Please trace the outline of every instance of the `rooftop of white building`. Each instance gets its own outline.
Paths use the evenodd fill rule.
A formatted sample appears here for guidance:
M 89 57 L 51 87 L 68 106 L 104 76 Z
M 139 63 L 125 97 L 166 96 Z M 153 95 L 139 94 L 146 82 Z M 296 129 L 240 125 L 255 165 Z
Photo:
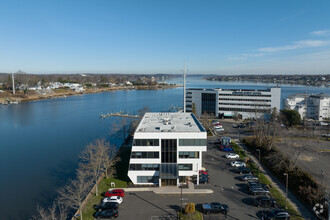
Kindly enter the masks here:
M 225 91 L 242 92 L 271 92 L 271 89 L 282 89 L 279 87 L 270 87 L 272 88 L 260 89 L 230 89 L 214 88 L 210 89 L 198 88 L 189 88 L 186 90 L 196 90 L 213 91 Z
M 146 113 L 142 119 L 136 131 L 137 132 L 205 132 L 205 130 L 202 126 L 197 119 L 194 114 L 190 113 L 172 112 L 159 112 L 155 113 Z

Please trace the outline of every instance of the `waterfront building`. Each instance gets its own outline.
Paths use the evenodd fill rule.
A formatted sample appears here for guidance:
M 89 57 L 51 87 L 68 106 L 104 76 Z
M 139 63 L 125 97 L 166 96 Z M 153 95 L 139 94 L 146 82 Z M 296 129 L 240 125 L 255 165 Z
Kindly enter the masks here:
M 330 118 L 330 96 L 322 93 L 317 95 L 311 95 L 303 94 L 299 93 L 301 94 L 295 94 L 288 97 L 288 98 L 284 99 L 284 108 L 287 109 L 292 109 L 298 111 L 301 116 L 301 118 L 307 118 L 316 120 L 320 121 L 329 120 Z
M 306 94 L 301 93 L 297 93 L 299 94 L 292 95 L 287 98 L 286 97 L 283 101 L 283 108 L 286 109 L 295 110 L 300 114 L 301 118 L 307 117 L 306 116 L 307 107 L 306 98 Z
M 277 87 L 260 90 L 248 89 L 223 89 L 219 88 L 213 89 L 187 89 L 186 94 L 186 107 L 188 112 L 192 112 L 194 107 L 194 111 L 198 117 L 199 116 L 206 114 L 221 118 L 230 117 L 237 117 L 242 119 L 259 117 L 265 114 L 269 114 L 275 107 L 278 111 L 280 109 L 281 95 L 281 88 Z
M 135 131 L 134 136 L 129 166 L 128 176 L 134 184 L 143 185 L 158 185 L 160 186 L 177 185 L 181 182 L 186 182 L 190 177 L 194 176 L 199 177 L 199 171 L 202 165 L 202 152 L 207 151 L 207 135 L 206 131 L 193 113 L 146 113 Z

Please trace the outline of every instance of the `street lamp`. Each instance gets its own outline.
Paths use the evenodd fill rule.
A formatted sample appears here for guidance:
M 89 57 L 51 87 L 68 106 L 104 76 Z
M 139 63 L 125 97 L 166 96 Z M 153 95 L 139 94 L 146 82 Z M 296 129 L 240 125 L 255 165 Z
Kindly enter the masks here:
M 287 201 L 288 187 L 288 178 L 289 174 L 288 173 L 284 173 L 284 174 L 286 177 L 286 194 L 285 205 L 285 209 L 287 209 Z
M 258 178 L 259 176 L 259 169 L 261 161 L 260 160 L 260 149 L 256 149 L 256 150 L 259 154 L 259 158 L 258 169 Z
M 183 211 L 182 204 L 182 198 L 183 194 L 182 189 L 185 184 L 186 186 L 186 183 L 180 183 L 179 188 L 180 186 L 181 192 L 181 215 L 182 213 L 182 209 Z

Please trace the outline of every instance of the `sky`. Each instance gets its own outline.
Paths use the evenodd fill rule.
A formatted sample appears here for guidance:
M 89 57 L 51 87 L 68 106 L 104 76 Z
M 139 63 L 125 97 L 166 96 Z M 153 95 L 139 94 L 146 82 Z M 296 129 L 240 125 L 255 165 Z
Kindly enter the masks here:
M 181 73 L 185 61 L 190 74 L 330 74 L 330 0 L 166 0 L 28 0 L 0 0 L 0 72 L 15 72 L 19 70 L 29 73 L 130 73 L 144 74 L 165 73 Z

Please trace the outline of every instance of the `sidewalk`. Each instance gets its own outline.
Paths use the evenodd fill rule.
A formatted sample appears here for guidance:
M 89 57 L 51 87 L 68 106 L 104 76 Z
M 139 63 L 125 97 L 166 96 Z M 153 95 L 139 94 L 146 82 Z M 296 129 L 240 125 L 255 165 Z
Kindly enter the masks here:
M 155 193 L 156 194 L 165 194 L 170 195 L 177 194 L 181 194 L 181 188 L 179 188 L 176 186 L 163 186 L 161 187 L 151 187 L 131 188 L 125 188 L 123 189 L 127 192 L 137 192 L 150 191 Z M 194 184 L 190 181 L 188 181 L 188 188 L 182 188 L 182 194 L 208 194 L 213 193 L 213 190 L 207 189 L 196 189 L 194 188 Z M 112 190 L 116 188 L 111 188 L 108 190 Z
M 273 186 L 277 188 L 281 194 L 285 197 L 285 193 L 286 189 L 285 185 L 280 182 L 275 175 L 273 175 L 271 171 L 266 168 L 263 164 L 260 164 L 256 157 L 249 152 L 249 150 L 245 147 L 246 146 L 237 139 L 232 140 L 234 141 L 243 149 L 244 149 L 248 156 L 252 159 L 254 163 L 260 167 L 260 171 L 271 181 Z M 289 191 L 288 192 L 288 203 L 290 203 L 301 215 L 304 219 L 317 219 L 312 211 L 301 202 Z

